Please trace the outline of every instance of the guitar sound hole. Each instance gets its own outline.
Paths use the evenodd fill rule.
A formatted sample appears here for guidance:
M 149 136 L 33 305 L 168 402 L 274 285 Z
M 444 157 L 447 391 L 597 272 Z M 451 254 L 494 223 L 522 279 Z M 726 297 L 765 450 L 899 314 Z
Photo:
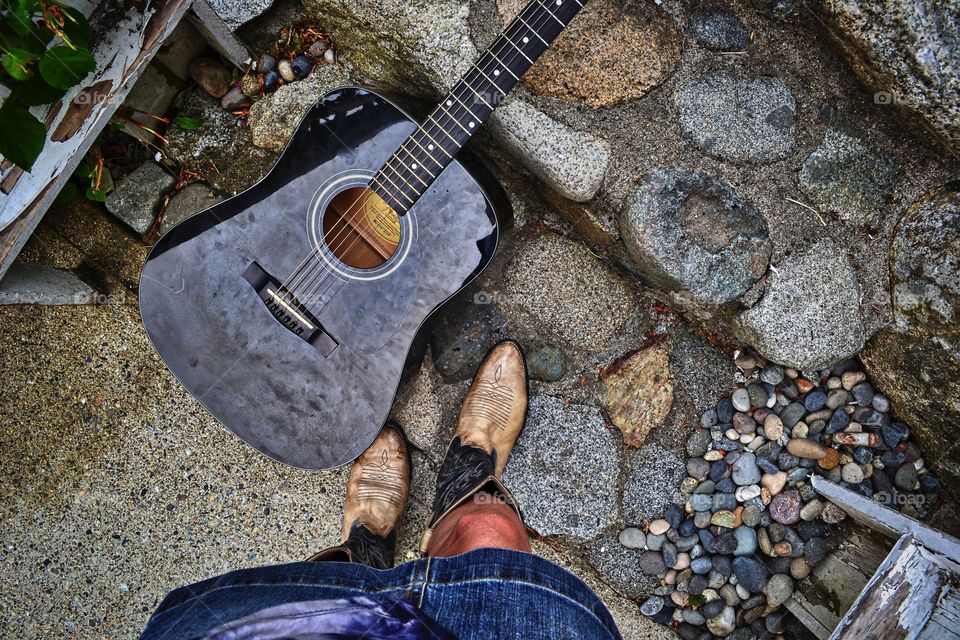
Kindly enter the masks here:
M 362 269 L 373 269 L 385 263 L 395 252 L 400 241 L 401 231 L 400 218 L 390 206 L 370 189 L 365 187 L 353 187 L 340 192 L 332 200 L 324 213 L 322 226 L 324 239 L 331 252 L 341 261 L 352 267 Z

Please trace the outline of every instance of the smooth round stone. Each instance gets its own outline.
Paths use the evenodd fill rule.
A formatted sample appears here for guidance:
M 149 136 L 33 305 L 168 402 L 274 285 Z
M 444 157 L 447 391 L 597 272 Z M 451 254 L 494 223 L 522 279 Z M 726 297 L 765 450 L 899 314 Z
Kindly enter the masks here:
M 790 566 L 790 575 L 797 580 L 802 580 L 811 574 L 811 566 L 803 557 L 792 559 Z
M 861 383 L 853 388 L 851 392 L 857 404 L 861 407 L 866 407 L 872 404 L 875 394 L 872 386 L 868 383 Z
M 679 551 L 690 552 L 692 558 L 698 557 L 699 551 L 699 547 L 696 546 L 699 540 L 698 535 L 695 534 L 682 537 L 678 537 L 675 543 Z
M 834 389 L 828 393 L 826 405 L 827 408 L 833 410 L 844 406 L 848 401 L 848 392 L 842 389 Z
M 831 415 L 826 427 L 826 432 L 830 434 L 836 433 L 846 428 L 850 423 L 850 417 L 843 408 L 837 408 Z
M 309 74 L 313 67 L 312 63 L 306 56 L 301 54 L 294 59 L 291 63 L 292 70 L 295 77 L 299 79 L 305 78 Z
M 670 594 L 671 600 L 679 607 L 686 607 L 689 602 L 689 597 L 688 593 L 677 590 Z
M 828 453 L 828 448 L 809 439 L 791 439 L 786 446 L 788 452 L 793 455 L 799 458 L 814 460 L 818 460 L 824 458 Z
M 759 496 L 761 492 L 760 486 L 755 485 L 739 487 L 734 494 L 738 502 L 745 502 Z
M 670 542 L 664 542 L 661 549 L 661 553 L 663 557 L 664 562 L 667 567 L 678 569 L 676 565 L 678 560 L 678 552 L 675 545 Z
M 777 465 L 773 460 L 760 456 L 758 456 L 757 460 L 757 464 L 761 471 L 767 474 L 773 473 L 777 473 L 779 469 Z
M 669 504 L 665 510 L 664 519 L 669 523 L 672 528 L 678 528 L 680 525 L 684 517 L 684 512 L 681 506 L 674 504 Z
M 710 469 L 710 463 L 698 457 L 688 459 L 686 469 L 689 476 L 701 480 L 706 478 Z
M 823 503 L 818 499 L 814 499 L 802 507 L 800 511 L 800 518 L 805 521 L 815 521 L 821 514 L 824 507 Z
M 796 400 L 799 395 L 799 391 L 794 381 L 788 377 L 785 377 L 777 387 L 783 396 L 790 400 Z
M 756 458 L 754 453 L 744 453 L 734 464 L 732 468 L 732 476 L 734 483 L 741 486 L 755 484 L 759 482 L 761 475 L 756 463 Z
M 696 574 L 708 574 L 713 568 L 712 561 L 709 556 L 701 556 L 691 561 L 690 568 Z
M 730 423 L 731 421 L 734 410 L 732 402 L 729 398 L 725 398 L 719 402 L 716 407 L 716 414 L 719 423 Z
M 736 429 L 731 427 L 732 428 L 725 430 L 724 434 L 728 439 L 733 440 L 739 440 L 740 434 Z
M 646 537 L 641 529 L 634 527 L 629 527 L 620 532 L 618 539 L 621 545 L 627 548 L 634 549 L 643 549 L 646 545 Z
M 670 528 L 670 523 L 663 519 L 656 519 L 651 522 L 648 529 L 649 532 L 655 535 L 661 535 L 665 534 Z
M 873 458 L 873 453 L 871 449 L 867 447 L 862 446 L 855 449 L 853 455 L 853 459 L 858 463 L 864 465 L 870 463 Z
M 737 488 L 731 477 L 727 477 L 722 479 L 715 484 L 715 490 L 719 492 L 726 493 L 733 493 Z
M 276 89 L 280 80 L 280 75 L 276 70 L 272 70 L 265 73 L 263 77 L 263 88 L 265 92 L 270 92 Z
M 836 524 L 842 521 L 847 517 L 845 512 L 838 506 L 828 501 L 825 505 L 820 517 L 826 524 Z
M 748 411 L 750 408 L 750 399 L 748 391 L 743 388 L 738 388 L 733 393 L 731 397 L 731 401 L 734 408 L 739 411 L 744 412 Z
M 654 576 L 659 576 L 665 573 L 667 567 L 661 554 L 653 551 L 648 551 L 642 554 L 638 562 L 638 566 L 643 573 Z
M 727 581 L 727 577 L 715 569 L 711 569 L 708 574 L 709 584 L 711 589 L 716 590 L 721 588 Z
M 747 445 L 747 449 L 754 452 L 760 448 L 765 442 L 764 437 L 757 435 L 752 437 L 749 433 L 741 437 L 741 441 L 748 440 Z
M 722 597 L 707 602 L 702 608 L 703 615 L 708 619 L 713 618 L 720 614 L 726 603 Z
M 784 408 L 780 415 L 781 420 L 786 428 L 790 429 L 806 415 L 807 411 L 806 407 L 802 404 L 798 402 L 794 402 Z
M 762 510 L 758 507 L 754 505 L 750 505 L 745 507 L 741 515 L 741 518 L 744 525 L 748 527 L 756 527 L 759 523 Z
M 752 384 L 747 387 L 748 395 L 751 405 L 755 407 L 765 407 L 769 398 L 769 392 L 760 384 Z
M 781 367 L 774 365 L 770 365 L 760 370 L 759 378 L 764 382 L 768 384 L 775 385 L 779 384 L 783 380 L 784 374 L 783 370 Z
M 336 51 L 332 48 L 328 48 L 325 52 L 323 56 L 324 63 L 329 64 L 334 64 L 336 61 Z
M 780 493 L 772 498 L 769 508 L 770 516 L 777 522 L 784 524 L 791 524 L 799 521 L 799 513 L 802 501 L 799 492 L 793 488 Z
M 731 606 L 725 606 L 718 615 L 706 621 L 706 625 L 709 632 L 716 636 L 726 637 L 733 633 L 736 628 L 736 612 Z
M 794 588 L 793 581 L 790 576 L 783 574 L 776 574 L 769 579 L 767 585 L 767 602 L 769 606 L 774 607 L 780 606 L 792 596 Z
M 710 523 L 710 519 L 712 515 L 709 510 L 704 510 L 694 514 L 694 522 L 697 528 L 702 530 L 707 528 Z
M 706 621 L 704 615 L 698 611 L 689 609 L 684 609 L 682 612 L 682 617 L 683 621 L 690 625 L 699 626 L 703 625 Z M 694 591 L 690 590 L 691 594 L 697 595 Z
M 737 592 L 736 586 L 729 583 L 720 588 L 720 596 L 727 606 L 736 606 L 741 600 Z
M 690 566 L 691 560 L 689 553 L 678 553 L 676 562 L 672 568 L 682 571 L 686 569 Z
M 277 61 L 275 57 L 267 53 L 262 53 L 258 61 L 257 70 L 260 73 L 267 73 L 275 69 Z
M 872 405 L 875 410 L 882 412 L 888 412 L 890 408 L 890 401 L 885 395 L 881 394 L 875 394 L 872 401 Z
M 721 510 L 723 511 L 718 511 L 713 514 L 710 521 L 712 525 L 733 529 L 736 525 L 736 516 L 732 511 Z
M 733 552 L 734 556 L 741 556 L 750 555 L 756 552 L 758 547 L 758 540 L 756 530 L 750 527 L 744 526 L 740 526 L 734 530 L 734 534 L 737 540 L 737 546 Z
M 736 508 L 737 503 L 735 495 L 726 493 L 718 493 L 713 495 L 713 509 L 716 511 L 727 510 L 731 511 Z
M 881 432 L 884 443 L 885 444 L 892 449 L 896 447 L 907 437 L 908 431 L 906 425 L 900 422 L 893 422 L 890 424 L 881 428 Z
M 746 414 L 738 412 L 734 414 L 732 423 L 734 431 L 738 434 L 751 434 L 755 433 L 757 424 L 755 420 Z
M 711 480 L 717 482 L 723 479 L 728 474 L 728 464 L 723 460 L 717 460 L 712 463 L 709 475 Z
M 711 440 L 710 432 L 708 430 L 698 429 L 691 434 L 687 440 L 686 445 L 687 455 L 691 458 L 695 458 L 702 457 L 708 450 Z
M 685 477 L 681 482 L 680 488 L 682 493 L 687 494 L 692 493 L 698 484 L 698 482 L 695 478 L 689 477 Z
M 291 62 L 285 59 L 280 59 L 277 65 L 277 70 L 282 78 L 287 82 L 291 82 L 296 79 Z
M 780 439 L 784 432 L 784 426 L 780 417 L 771 413 L 765 419 L 763 424 L 764 434 L 766 438 L 772 441 L 776 441 Z
M 666 536 L 662 535 L 658 535 L 648 534 L 646 537 L 646 545 L 647 549 L 653 551 L 660 551 L 663 545 L 666 540 Z
M 841 476 L 844 481 L 853 484 L 860 484 L 864 479 L 864 473 L 860 465 L 855 462 L 851 462 L 844 465 L 841 469 Z
M 799 459 L 795 456 L 787 452 L 782 452 L 777 458 L 777 463 L 780 469 L 787 470 L 795 468 L 799 463 Z
M 810 392 L 804 399 L 804 405 L 808 411 L 813 412 L 819 411 L 826 406 L 827 398 L 826 393 L 818 389 Z
M 814 383 L 805 378 L 799 377 L 795 379 L 795 383 L 800 393 L 804 394 L 808 393 L 813 390 L 815 386 Z
M 660 612 L 665 607 L 665 601 L 663 597 L 657 596 L 651 596 L 644 601 L 640 608 L 641 613 L 647 616 L 653 616 Z
M 717 411 L 714 409 L 709 409 L 701 415 L 701 426 L 706 429 L 709 429 L 718 424 L 718 420 Z
M 780 493 L 786 484 L 788 476 L 785 471 L 779 471 L 776 473 L 763 475 L 760 482 L 761 486 L 769 491 L 772 497 Z
M 698 494 L 712 494 L 715 490 L 715 484 L 713 480 L 707 479 L 698 484 L 693 493 Z
M 728 555 L 733 553 L 736 548 L 738 543 L 734 533 L 725 533 L 713 538 L 707 546 L 708 550 L 715 554 Z
M 737 579 L 738 585 L 743 587 L 750 592 L 758 594 L 762 592 L 767 580 L 768 571 L 764 565 L 753 558 L 745 556 L 734 558 L 733 565 L 733 572 Z
M 695 535 L 697 527 L 696 522 L 696 517 L 688 519 L 683 520 L 678 528 L 678 533 L 683 536 Z

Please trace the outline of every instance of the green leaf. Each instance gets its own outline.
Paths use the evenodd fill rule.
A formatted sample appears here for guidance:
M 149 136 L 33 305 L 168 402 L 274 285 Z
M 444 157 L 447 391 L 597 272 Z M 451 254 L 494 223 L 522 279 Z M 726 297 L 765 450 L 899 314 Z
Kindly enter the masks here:
M 7 16 L 12 29 L 23 36 L 30 36 L 36 33 L 35 24 L 32 19 L 32 10 L 26 7 L 18 6 L 11 9 Z
M 86 191 L 85 195 L 88 200 L 99 202 L 103 202 L 106 200 L 108 193 L 107 191 L 99 190 L 95 190 L 93 186 L 89 186 Z
M 25 106 L 30 106 L 51 104 L 62 97 L 66 90 L 50 86 L 40 75 L 34 75 L 27 80 L 15 86 L 11 95 L 10 100 L 16 101 Z
M 75 46 L 82 49 L 90 49 L 92 41 L 92 36 L 88 21 L 84 15 L 74 9 L 66 7 L 61 7 L 61 11 L 65 18 L 63 30 L 70 42 Z
M 64 204 L 70 202 L 75 199 L 78 193 L 77 185 L 72 181 L 68 180 L 64 185 L 60 192 L 54 200 L 54 204 Z
M 195 130 L 201 128 L 201 122 L 199 119 L 187 116 L 180 116 L 175 119 L 175 123 L 181 128 L 185 130 Z
M 40 73 L 49 84 L 57 88 L 68 89 L 77 84 L 90 72 L 96 68 L 96 63 L 88 50 L 84 49 L 73 50 L 64 44 L 49 49 L 40 60 L 39 65 Z
M 15 102 L 7 102 L 0 110 L 0 152 L 7 159 L 26 171 L 29 171 L 42 150 L 46 139 L 46 130 L 43 124 L 23 107 Z
M 75 170 L 75 175 L 80 177 L 89 178 L 93 176 L 94 168 L 88 161 L 82 160 Z
M 33 71 L 30 64 L 38 57 L 27 50 L 19 49 L 10 49 L 3 57 L 2 64 L 3 68 L 10 74 L 11 78 L 21 81 L 25 81 L 33 75 Z

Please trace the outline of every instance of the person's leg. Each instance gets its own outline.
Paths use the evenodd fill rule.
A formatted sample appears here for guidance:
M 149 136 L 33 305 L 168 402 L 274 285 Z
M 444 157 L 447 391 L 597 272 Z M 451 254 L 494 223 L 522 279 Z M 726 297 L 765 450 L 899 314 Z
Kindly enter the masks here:
M 457 507 L 437 525 L 429 542 L 427 555 L 434 557 L 446 557 L 458 555 L 478 548 L 495 547 L 530 552 L 531 548 L 526 530 L 515 509 L 486 492 L 480 492 L 471 500 Z
M 518 510 L 511 495 L 498 480 L 525 421 L 527 405 L 527 383 L 525 363 L 519 346 L 511 341 L 504 341 L 493 348 L 480 366 L 464 402 L 453 437 L 438 475 L 436 496 L 430 525 L 421 542 L 421 552 L 433 556 L 449 556 L 484 547 L 496 547 L 530 551 L 529 542 Z
M 380 570 L 393 567 L 398 524 L 401 520 L 409 493 L 411 470 L 408 448 L 404 435 L 397 424 L 387 424 L 370 447 L 354 461 L 348 481 L 344 510 L 344 520 L 341 544 L 318 553 L 307 560 L 314 561 L 358 562 Z

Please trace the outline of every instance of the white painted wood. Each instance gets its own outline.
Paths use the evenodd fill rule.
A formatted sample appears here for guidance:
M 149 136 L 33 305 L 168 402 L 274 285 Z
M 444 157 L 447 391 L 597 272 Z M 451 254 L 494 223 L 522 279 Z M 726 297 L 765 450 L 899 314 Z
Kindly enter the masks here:
M 241 70 L 245 71 L 253 61 L 249 51 L 217 13 L 213 9 L 206 0 L 194 0 L 191 14 L 189 18 L 193 24 L 219 52 Z

